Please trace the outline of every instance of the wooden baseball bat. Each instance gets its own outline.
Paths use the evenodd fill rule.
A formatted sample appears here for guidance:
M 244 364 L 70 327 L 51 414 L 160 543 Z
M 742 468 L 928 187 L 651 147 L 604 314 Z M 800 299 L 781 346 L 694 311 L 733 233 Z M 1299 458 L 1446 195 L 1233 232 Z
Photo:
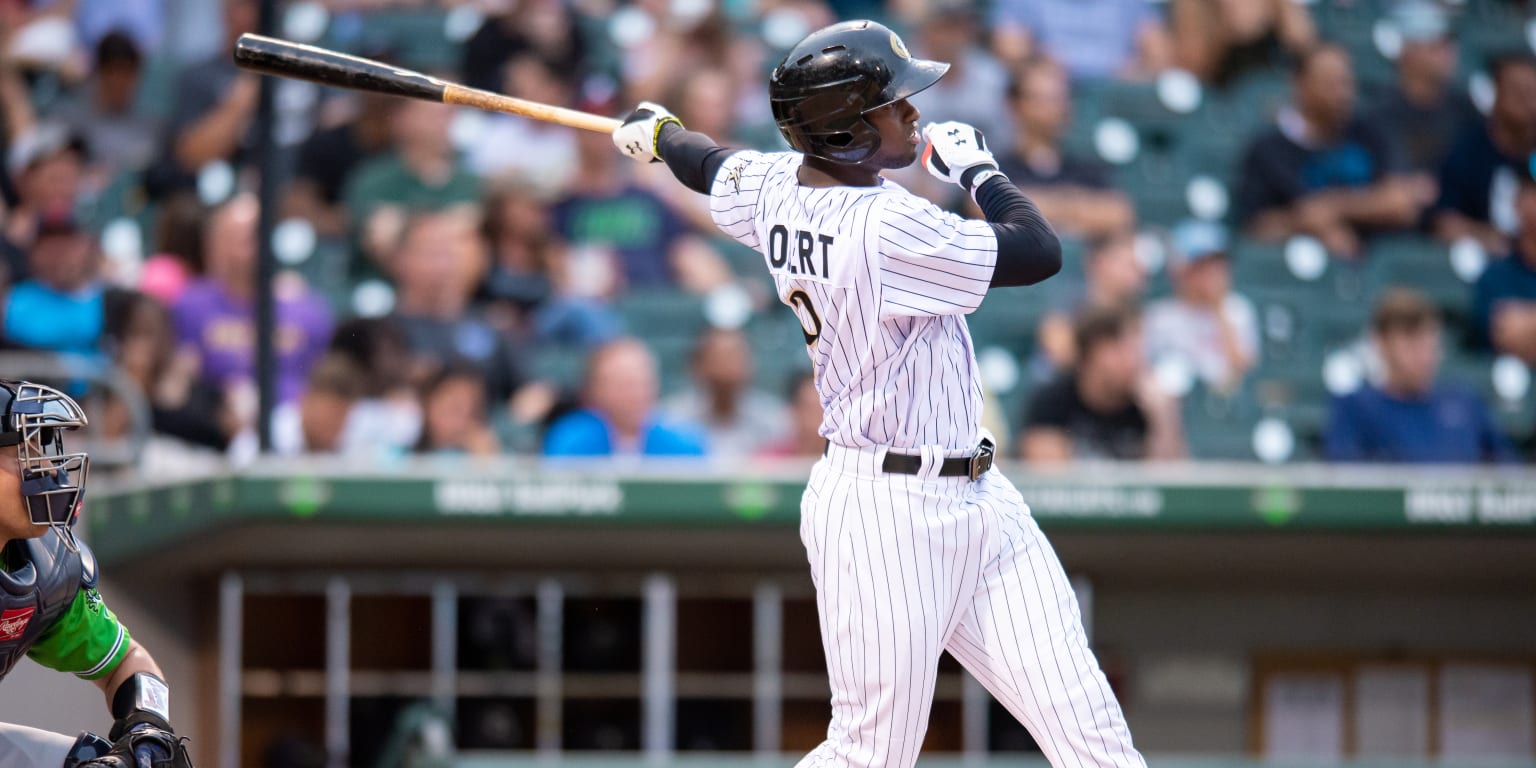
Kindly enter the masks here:
M 610 134 L 622 123 L 617 119 L 512 97 L 440 80 L 421 73 L 318 47 L 252 34 L 242 34 L 237 42 L 233 54 L 234 62 L 242 69 L 260 73 L 305 80 L 330 86 L 471 107 L 512 114 L 580 129 Z

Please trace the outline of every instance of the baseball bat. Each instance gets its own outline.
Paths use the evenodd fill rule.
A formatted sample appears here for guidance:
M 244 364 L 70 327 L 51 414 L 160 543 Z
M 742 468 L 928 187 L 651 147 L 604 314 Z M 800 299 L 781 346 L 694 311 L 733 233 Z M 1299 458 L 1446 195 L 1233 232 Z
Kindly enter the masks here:
M 239 68 L 259 73 L 306 80 L 324 85 L 470 107 L 516 115 L 590 131 L 610 133 L 622 124 L 617 119 L 517 98 L 468 87 L 383 63 L 322 48 L 254 34 L 241 34 L 235 46 L 233 58 Z

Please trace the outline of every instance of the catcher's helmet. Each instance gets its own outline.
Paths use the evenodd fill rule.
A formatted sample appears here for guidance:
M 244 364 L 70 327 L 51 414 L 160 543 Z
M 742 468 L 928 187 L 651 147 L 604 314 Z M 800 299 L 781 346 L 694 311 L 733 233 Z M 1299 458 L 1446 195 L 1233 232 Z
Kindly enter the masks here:
M 21 493 L 33 524 L 51 526 L 70 550 L 76 548 L 71 528 L 77 518 L 83 498 L 89 458 L 85 452 L 66 452 L 62 432 L 86 427 L 87 419 L 79 405 L 67 395 L 48 386 L 24 381 L 0 380 L 0 447 L 17 446 L 21 479 Z
M 811 156 L 845 164 L 857 164 L 869 158 L 880 148 L 880 133 L 863 117 L 868 111 L 903 100 L 935 84 L 949 68 L 950 64 L 912 58 L 900 38 L 888 28 L 873 21 L 859 20 L 838 23 L 814 32 L 793 47 L 771 74 L 769 89 L 772 111 L 779 129 L 792 148 Z

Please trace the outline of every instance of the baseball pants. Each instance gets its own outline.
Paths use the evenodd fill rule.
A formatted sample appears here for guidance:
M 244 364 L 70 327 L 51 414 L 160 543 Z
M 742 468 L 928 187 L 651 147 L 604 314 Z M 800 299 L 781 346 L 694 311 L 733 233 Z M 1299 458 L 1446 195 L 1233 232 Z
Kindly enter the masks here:
M 0 723 L 0 766 L 35 766 L 39 768 L 55 768 L 61 766 L 76 742 L 76 738 L 52 732 L 14 724 Z
M 1029 730 L 1054 768 L 1144 768 L 1119 706 L 1086 642 L 1077 602 L 1061 564 L 1016 489 L 996 470 L 973 482 L 964 477 L 940 478 L 937 473 L 944 454 L 935 447 L 924 449 L 921 475 L 886 474 L 880 469 L 886 449 L 855 450 L 833 445 L 815 466 L 802 501 L 801 534 L 814 580 L 832 696 L 832 717 L 826 740 L 802 760 L 796 768 L 910 768 L 916 762 L 927 728 L 940 654 L 946 649 Z

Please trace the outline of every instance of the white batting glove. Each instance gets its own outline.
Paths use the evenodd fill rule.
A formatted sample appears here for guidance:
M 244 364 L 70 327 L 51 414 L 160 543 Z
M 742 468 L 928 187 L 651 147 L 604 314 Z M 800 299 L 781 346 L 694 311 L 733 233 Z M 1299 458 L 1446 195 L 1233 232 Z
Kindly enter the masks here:
M 925 125 L 923 135 L 928 142 L 922 154 L 923 165 L 933 175 L 942 180 L 959 185 L 968 190 L 974 186 L 985 170 L 997 171 L 998 165 L 991 152 L 987 149 L 984 137 L 976 127 L 960 122 L 945 122 Z
M 622 125 L 611 134 L 613 142 L 620 152 L 630 158 L 643 163 L 660 162 L 657 143 L 664 125 L 671 123 L 682 127 L 680 120 L 663 106 L 650 102 L 641 102 L 624 120 Z

